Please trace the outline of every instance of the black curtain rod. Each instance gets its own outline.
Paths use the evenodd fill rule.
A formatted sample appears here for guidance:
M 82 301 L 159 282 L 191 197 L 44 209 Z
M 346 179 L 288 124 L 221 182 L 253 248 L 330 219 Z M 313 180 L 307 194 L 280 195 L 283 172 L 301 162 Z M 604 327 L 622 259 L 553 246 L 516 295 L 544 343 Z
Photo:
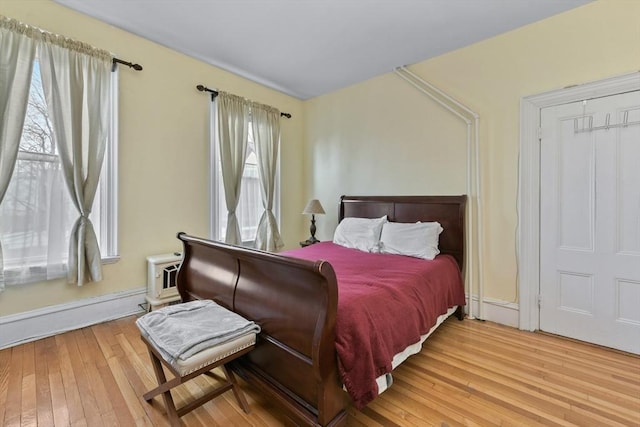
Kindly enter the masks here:
M 134 69 L 134 70 L 139 71 L 143 70 L 143 67 L 139 64 L 133 64 L 135 63 L 125 61 L 114 57 L 112 60 L 112 71 L 115 71 L 116 68 L 118 63 L 122 64 Z
M 197 85 L 196 88 L 198 91 L 211 93 L 211 97 L 212 101 L 219 95 L 218 91 L 214 90 L 202 85 Z M 293 116 L 289 113 L 281 112 L 280 115 L 283 117 L 290 118 Z

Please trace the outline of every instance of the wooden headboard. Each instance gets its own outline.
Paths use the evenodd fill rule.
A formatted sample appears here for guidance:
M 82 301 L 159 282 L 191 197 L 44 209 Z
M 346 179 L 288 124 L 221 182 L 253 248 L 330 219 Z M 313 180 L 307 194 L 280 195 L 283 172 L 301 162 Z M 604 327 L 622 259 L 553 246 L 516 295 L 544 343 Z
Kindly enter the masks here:
M 397 222 L 438 221 L 444 229 L 439 238 L 439 248 L 442 253 L 454 256 L 462 272 L 464 263 L 465 233 L 465 215 L 466 195 L 458 196 L 342 196 L 340 201 L 339 220 L 348 217 L 374 218 L 387 215 L 389 221 Z

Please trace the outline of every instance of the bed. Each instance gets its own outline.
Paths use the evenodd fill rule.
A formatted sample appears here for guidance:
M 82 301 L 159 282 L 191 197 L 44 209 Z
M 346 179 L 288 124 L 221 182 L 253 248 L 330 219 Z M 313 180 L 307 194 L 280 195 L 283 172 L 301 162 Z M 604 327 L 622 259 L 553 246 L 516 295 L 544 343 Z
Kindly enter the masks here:
M 224 244 L 179 233 L 178 238 L 184 243 L 184 259 L 177 278 L 177 286 L 183 301 L 198 299 L 211 299 L 249 319 L 256 321 L 263 328 L 255 349 L 235 362 L 231 368 L 248 382 L 281 407 L 294 424 L 330 426 L 345 424 L 346 409 L 351 399 L 344 390 L 336 346 L 336 328 L 338 317 L 338 280 L 331 262 L 301 258 L 294 250 L 285 256 Z M 449 258 L 461 271 L 464 259 L 464 217 L 466 196 L 343 196 L 340 201 L 339 219 L 350 217 L 375 218 L 387 215 L 388 219 L 395 222 L 439 221 L 444 229 L 440 237 L 439 249 L 444 259 Z M 455 310 L 459 319 L 464 314 L 460 304 L 457 308 L 449 307 L 448 314 Z M 321 250 L 321 243 L 308 248 L 311 252 Z

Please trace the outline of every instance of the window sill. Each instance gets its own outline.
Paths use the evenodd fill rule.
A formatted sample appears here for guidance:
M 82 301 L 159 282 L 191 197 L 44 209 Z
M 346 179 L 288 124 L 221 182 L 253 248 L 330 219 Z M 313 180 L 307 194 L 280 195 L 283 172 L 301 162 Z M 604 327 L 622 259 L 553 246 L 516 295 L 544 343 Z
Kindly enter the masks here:
M 102 264 L 104 265 L 117 263 L 120 259 L 120 256 L 118 255 L 114 255 L 112 256 L 108 256 L 102 257 Z
M 11 279 L 7 280 L 7 284 L 11 286 L 17 286 L 32 283 L 55 280 L 66 278 L 66 272 L 53 273 L 49 273 L 48 277 L 46 277 L 45 268 L 39 265 L 34 265 L 28 268 L 34 273 L 29 277 L 25 278 L 21 281 L 17 283 L 11 283 Z M 120 256 L 117 255 L 102 257 L 101 265 L 114 264 L 120 260 Z M 18 275 L 18 269 L 7 267 L 5 270 L 5 277 L 10 277 L 12 273 Z

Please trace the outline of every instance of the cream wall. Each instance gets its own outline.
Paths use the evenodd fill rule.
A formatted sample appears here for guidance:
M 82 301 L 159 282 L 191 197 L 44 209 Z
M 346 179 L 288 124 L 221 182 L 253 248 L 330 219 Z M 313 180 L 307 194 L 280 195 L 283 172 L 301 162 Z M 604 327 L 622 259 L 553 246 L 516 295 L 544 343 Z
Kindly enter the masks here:
M 465 192 L 465 126 L 391 72 L 305 103 L 72 11 L 47 0 L 0 0 L 0 14 L 104 48 L 127 60 L 142 63 L 144 72 L 122 69 L 120 75 L 119 219 L 120 261 L 104 267 L 104 281 L 78 288 L 59 281 L 12 287 L 0 294 L 0 316 L 145 286 L 145 256 L 180 249 L 174 233 L 182 231 L 200 235 L 208 234 L 207 201 L 208 98 L 193 88 L 198 82 L 225 90 L 292 112 L 294 119 L 282 121 L 282 234 L 288 249 L 308 234 L 308 219 L 299 214 L 308 197 L 320 198 L 328 214 L 318 218 L 318 237 L 330 238 L 336 225 L 339 194 L 460 194 Z M 410 69 L 481 114 L 481 146 L 485 239 L 483 250 L 486 296 L 507 301 L 517 301 L 515 244 L 519 126 L 519 102 L 522 97 L 573 84 L 591 81 L 640 69 L 640 2 L 633 0 L 601 0 L 557 16 L 410 67 Z
M 505 34 L 409 67 L 414 72 L 474 110 L 481 116 L 481 157 L 484 230 L 483 260 L 485 296 L 505 301 L 517 301 L 516 273 L 516 244 L 519 123 L 519 104 L 522 97 L 564 87 L 640 70 L 640 2 L 633 0 L 601 0 Z M 307 192 L 319 198 L 328 212 L 318 220 L 319 237 L 330 238 L 337 221 L 337 212 L 333 205 L 340 194 L 459 194 L 465 191 L 464 126 L 449 113 L 439 108 L 392 72 L 333 93 L 305 102 L 307 155 L 306 167 L 311 175 Z
M 196 84 L 204 84 L 274 106 L 293 115 L 292 119 L 282 121 L 282 154 L 281 159 L 282 195 L 282 235 L 288 247 L 294 247 L 300 239 L 300 231 L 304 229 L 304 218 L 299 214 L 305 202 L 303 159 L 303 113 L 301 101 L 247 80 L 72 11 L 48 0 L 0 0 L 0 13 L 11 18 L 109 50 L 121 58 L 142 64 L 145 70 L 138 73 L 123 66 L 120 72 L 119 163 L 119 246 L 121 258 L 117 263 L 104 266 L 102 282 L 78 287 L 57 281 L 7 288 L 0 296 L 0 316 L 18 313 L 38 308 L 146 286 L 146 256 L 181 249 L 175 236 L 178 231 L 204 236 L 208 236 L 208 141 L 209 97 L 195 90 Z

